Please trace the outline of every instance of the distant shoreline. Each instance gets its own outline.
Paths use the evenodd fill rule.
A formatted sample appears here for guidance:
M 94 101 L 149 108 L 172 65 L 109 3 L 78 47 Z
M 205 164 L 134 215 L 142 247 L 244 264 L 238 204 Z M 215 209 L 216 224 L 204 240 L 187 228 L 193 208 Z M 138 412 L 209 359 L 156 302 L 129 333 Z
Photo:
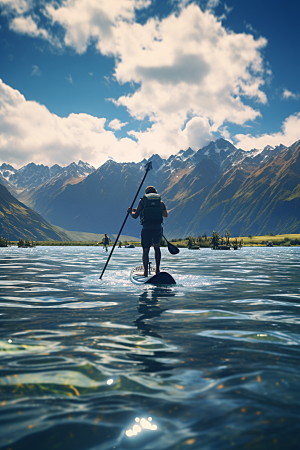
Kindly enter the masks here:
M 287 247 L 300 245 L 300 234 L 285 234 L 279 235 L 269 234 L 271 235 L 240 237 L 231 237 L 229 241 L 232 244 L 237 239 L 242 242 L 242 246 L 251 247 L 266 247 L 267 243 L 270 242 L 275 246 L 282 246 Z M 95 241 L 33 241 L 33 246 L 88 246 L 103 247 L 103 244 Z M 188 238 L 184 239 L 172 239 L 170 241 L 180 248 L 188 248 Z M 199 248 L 210 248 L 209 242 L 210 238 L 208 236 L 207 240 L 199 243 Z M 140 241 L 135 241 L 131 240 L 130 243 L 137 247 L 141 247 Z M 10 245 L 17 246 L 18 241 L 10 241 Z M 122 248 L 125 244 L 124 241 Z

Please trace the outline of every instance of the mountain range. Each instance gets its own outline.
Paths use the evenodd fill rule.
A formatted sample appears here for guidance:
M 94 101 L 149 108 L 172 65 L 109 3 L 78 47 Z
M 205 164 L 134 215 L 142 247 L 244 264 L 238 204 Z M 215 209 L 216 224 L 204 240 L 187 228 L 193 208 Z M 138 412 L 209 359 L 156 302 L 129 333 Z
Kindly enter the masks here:
M 17 240 L 21 238 L 36 240 L 48 240 L 69 241 L 70 237 L 66 232 L 51 225 L 42 217 L 30 208 L 30 200 L 27 205 L 14 198 L 19 196 L 21 200 L 32 195 L 37 187 L 42 186 L 47 186 L 47 182 L 51 181 L 54 190 L 50 194 L 57 191 L 67 183 L 75 183 L 80 181 L 86 176 L 96 169 L 87 163 L 80 161 L 77 163 L 73 163 L 63 168 L 57 164 L 51 167 L 31 163 L 17 170 L 11 165 L 4 163 L 0 166 L 0 235 L 11 240 Z
M 191 149 L 183 150 L 165 160 L 156 154 L 151 157 L 153 168 L 148 175 L 140 195 L 142 197 L 145 185 L 154 185 L 161 194 L 169 212 L 169 216 L 165 221 L 165 233 L 168 238 L 183 237 L 205 233 L 211 236 L 213 229 L 223 235 L 227 227 L 233 236 L 242 236 L 275 233 L 300 233 L 300 140 L 288 148 L 282 145 L 273 148 L 268 146 L 261 150 L 254 149 L 250 151 L 239 149 L 224 139 L 219 139 L 196 151 Z M 136 163 L 119 163 L 109 160 L 97 169 L 81 161 L 77 164 L 73 163 L 65 168 L 55 165 L 50 168 L 32 163 L 18 170 L 7 164 L 0 165 L 0 181 L 20 201 L 37 212 L 50 223 L 68 230 L 114 234 L 118 232 L 126 213 L 127 207 L 130 206 L 145 171 L 146 160 Z M 129 218 L 123 231 L 126 235 L 139 236 L 140 232 L 139 221 Z

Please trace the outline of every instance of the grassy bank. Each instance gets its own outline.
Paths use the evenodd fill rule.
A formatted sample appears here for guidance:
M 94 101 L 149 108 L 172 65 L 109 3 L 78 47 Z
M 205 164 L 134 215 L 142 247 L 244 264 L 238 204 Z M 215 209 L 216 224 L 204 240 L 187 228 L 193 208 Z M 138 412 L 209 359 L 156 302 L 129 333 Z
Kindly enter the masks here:
M 269 241 L 272 242 L 273 246 L 300 246 L 300 234 L 289 234 L 275 235 L 271 235 L 259 236 L 237 237 L 231 237 L 229 240 L 230 244 L 232 245 L 237 241 L 242 243 L 242 246 L 266 246 Z M 195 245 L 196 245 L 202 248 L 206 248 L 211 246 L 211 237 L 207 237 L 206 240 L 202 237 L 200 241 L 195 238 Z M 180 248 L 188 248 L 189 238 L 183 239 L 173 239 L 170 241 Z
M 300 245 L 300 234 L 289 234 L 275 235 L 271 235 L 259 236 L 251 236 L 239 238 L 243 240 L 243 246 L 265 246 L 270 241 L 275 246 L 293 246 Z

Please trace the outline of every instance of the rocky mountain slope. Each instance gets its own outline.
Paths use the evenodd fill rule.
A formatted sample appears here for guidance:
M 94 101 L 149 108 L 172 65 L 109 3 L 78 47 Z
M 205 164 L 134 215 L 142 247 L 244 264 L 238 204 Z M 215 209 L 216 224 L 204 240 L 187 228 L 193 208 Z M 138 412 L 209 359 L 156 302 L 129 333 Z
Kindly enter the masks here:
M 190 193 L 186 191 L 181 193 L 182 200 L 176 203 L 176 195 L 173 199 L 169 196 L 169 205 L 175 204 L 169 230 L 171 235 L 180 234 L 180 235 L 210 233 L 213 229 L 223 234 L 227 227 L 231 231 L 232 235 L 239 236 L 255 235 L 273 233 L 279 234 L 284 232 L 295 233 L 300 231 L 300 210 L 299 206 L 300 178 L 300 140 L 287 149 L 283 146 L 275 149 L 266 149 L 265 154 L 248 156 L 222 173 L 217 182 L 211 178 L 211 182 Z M 200 174 L 200 169 L 196 168 L 190 175 Z M 205 176 L 201 174 L 200 179 L 204 180 Z M 191 182 L 182 184 L 192 186 Z M 215 167 L 214 174 L 216 176 L 217 167 Z M 206 173 L 213 173 L 207 169 Z M 178 223 L 182 227 L 178 230 Z M 186 218 L 185 223 L 182 217 Z M 201 164 L 203 167 L 204 159 Z
M 242 230 L 243 235 L 252 234 L 253 229 L 257 230 L 256 234 L 266 234 L 271 232 L 278 234 L 285 229 L 290 233 L 297 233 L 300 229 L 300 140 L 290 147 L 282 151 L 274 158 L 270 158 L 261 166 L 254 171 L 241 185 L 229 202 L 222 220 L 227 223 L 232 230 Z
M 28 164 L 17 170 L 13 166 L 3 163 L 0 167 L 0 181 L 3 186 L 4 184 L 4 180 L 8 183 L 15 189 L 20 191 L 35 188 L 61 175 L 64 177 L 75 178 L 79 178 L 87 176 L 95 170 L 95 168 L 87 163 L 79 160 L 78 164 L 74 163 L 74 162 L 65 167 L 62 167 L 57 164 L 50 167 L 42 165 L 37 165 L 33 162 Z

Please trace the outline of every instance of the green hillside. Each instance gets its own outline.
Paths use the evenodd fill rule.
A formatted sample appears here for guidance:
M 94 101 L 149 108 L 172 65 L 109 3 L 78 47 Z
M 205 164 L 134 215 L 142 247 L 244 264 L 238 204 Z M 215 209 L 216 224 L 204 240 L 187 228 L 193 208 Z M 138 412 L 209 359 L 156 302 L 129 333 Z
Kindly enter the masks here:
M 50 240 L 69 241 L 70 239 L 65 233 L 60 231 L 48 223 L 38 214 L 14 198 L 4 186 L 0 184 L 0 236 L 11 241 L 19 240 L 20 238 L 24 239 L 37 240 L 41 241 L 46 240 Z

